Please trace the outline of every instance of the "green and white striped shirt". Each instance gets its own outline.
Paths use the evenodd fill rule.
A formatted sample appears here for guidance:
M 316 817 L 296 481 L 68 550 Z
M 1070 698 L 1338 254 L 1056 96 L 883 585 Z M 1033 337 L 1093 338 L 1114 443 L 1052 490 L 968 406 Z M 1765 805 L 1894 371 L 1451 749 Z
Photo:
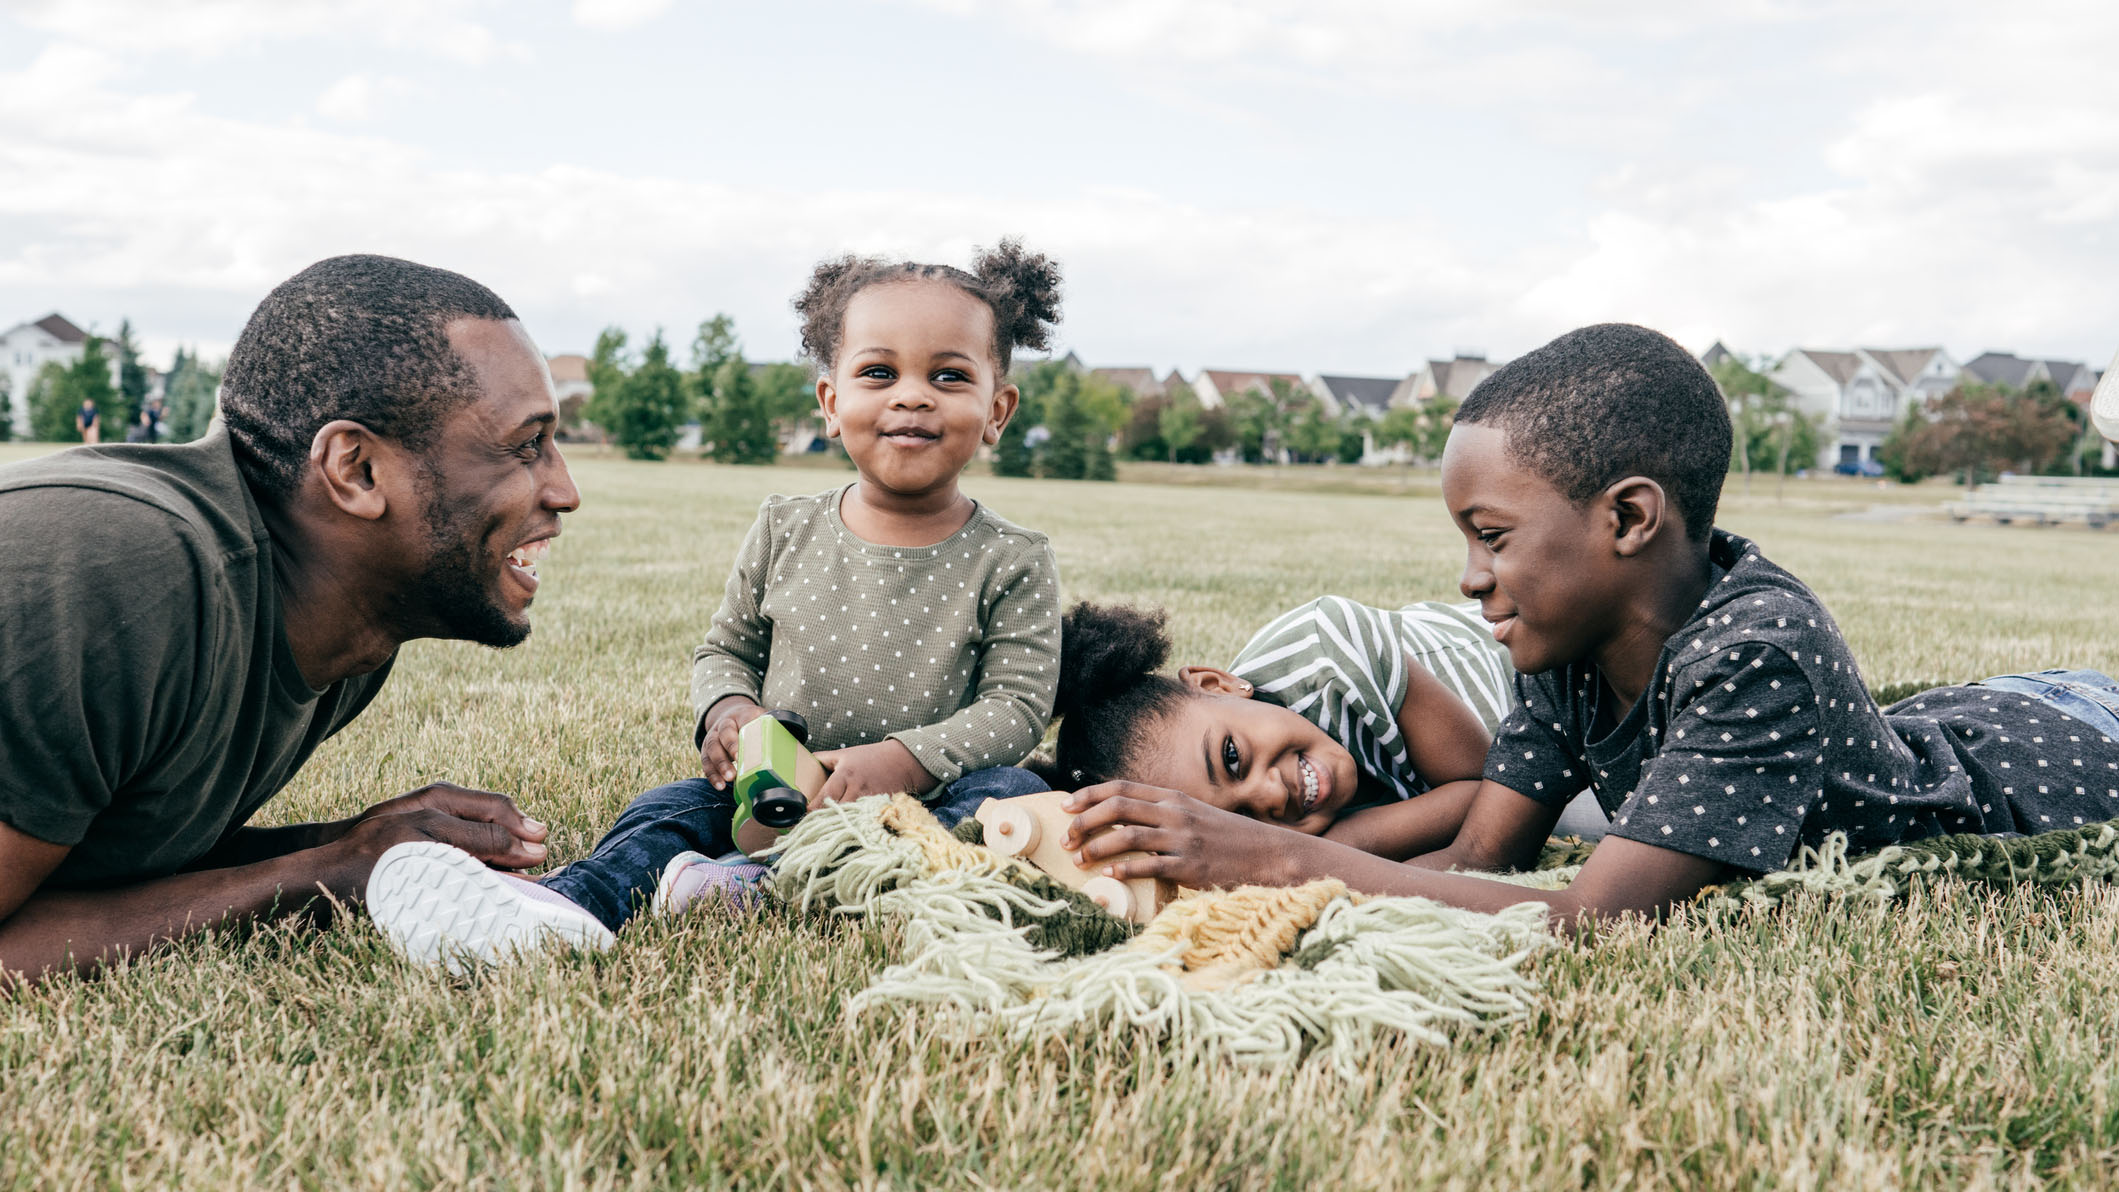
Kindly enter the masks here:
M 1325 596 L 1283 614 L 1252 637 L 1231 666 L 1232 672 L 1252 683 L 1257 694 L 1284 705 L 1322 728 L 1350 751 L 1363 772 L 1403 799 L 1427 789 L 1413 771 L 1397 716 L 1408 691 L 1407 659 L 1425 668 L 1473 709 L 1491 733 L 1513 707 L 1513 676 L 1505 648 L 1496 642 L 1474 603 L 1421 602 L 1395 610 L 1376 609 L 1343 597 Z

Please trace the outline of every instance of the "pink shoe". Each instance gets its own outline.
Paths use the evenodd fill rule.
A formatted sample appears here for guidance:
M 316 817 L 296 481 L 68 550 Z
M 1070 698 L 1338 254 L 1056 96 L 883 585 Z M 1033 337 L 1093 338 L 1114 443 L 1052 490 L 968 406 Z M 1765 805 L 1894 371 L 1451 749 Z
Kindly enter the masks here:
M 767 865 L 749 862 L 727 863 L 713 860 L 695 851 L 686 851 L 672 858 L 660 876 L 651 905 L 651 913 L 662 916 L 682 914 L 703 899 L 717 901 L 732 908 L 743 908 L 755 904 L 762 896 L 760 887 L 769 870 Z

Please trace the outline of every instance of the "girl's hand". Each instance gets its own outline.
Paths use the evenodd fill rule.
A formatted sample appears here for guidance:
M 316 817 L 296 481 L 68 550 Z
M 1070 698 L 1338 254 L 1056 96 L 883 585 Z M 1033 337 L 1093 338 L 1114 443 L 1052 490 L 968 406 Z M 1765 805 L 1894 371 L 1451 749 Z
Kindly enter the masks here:
M 1164 879 L 1195 889 L 1249 884 L 1284 885 L 1300 880 L 1292 858 L 1311 837 L 1212 806 L 1180 792 L 1118 780 L 1077 791 L 1063 806 L 1077 813 L 1062 846 L 1075 851 L 1079 862 L 1087 867 L 1124 852 L 1142 851 L 1153 855 L 1115 862 L 1101 869 L 1104 874 L 1117 878 L 1149 877 Z
M 819 752 L 813 755 L 832 775 L 810 802 L 811 810 L 831 802 L 849 801 L 869 795 L 907 793 L 918 797 L 935 786 L 935 779 L 900 741 L 888 739 L 870 744 Z

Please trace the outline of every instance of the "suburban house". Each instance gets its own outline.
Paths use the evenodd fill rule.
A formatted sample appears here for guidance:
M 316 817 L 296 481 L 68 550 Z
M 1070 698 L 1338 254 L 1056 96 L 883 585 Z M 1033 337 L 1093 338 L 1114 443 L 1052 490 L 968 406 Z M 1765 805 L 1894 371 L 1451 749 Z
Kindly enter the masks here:
M 1156 376 L 1152 368 L 1144 367 L 1099 367 L 1088 370 L 1091 376 L 1132 392 L 1136 398 L 1161 398 L 1165 392 L 1164 384 Z
M 587 358 L 578 354 L 561 354 L 548 357 L 548 366 L 554 385 L 562 425 L 573 425 L 578 419 L 581 406 L 595 391 L 589 379 Z
M 28 394 L 37 374 L 46 362 L 57 362 L 69 365 L 81 359 L 86 349 L 87 333 L 57 312 L 36 321 L 22 323 L 0 334 L 0 373 L 6 374 L 8 398 L 17 435 L 26 432 L 28 421 Z
M 1941 348 L 1889 349 L 1858 348 L 1844 351 L 1799 348 L 1788 353 L 1766 376 L 1790 392 L 1799 411 L 1821 420 L 1823 440 L 1816 466 L 1823 468 L 1874 461 L 1876 450 L 1906 410 L 1952 389 L 1963 371 Z
M 1366 424 L 1372 424 L 1380 420 L 1388 410 L 1391 397 L 1402 382 L 1399 378 L 1346 376 L 1319 374 L 1308 378 L 1307 384 L 1330 415 L 1358 417 Z M 1373 425 L 1362 425 L 1363 453 L 1360 462 L 1365 465 L 1410 462 L 1410 450 L 1403 444 L 1381 449 L 1375 441 Z
M 1308 391 L 1308 387 L 1300 376 L 1293 374 L 1278 374 L 1202 369 L 1193 387 L 1203 407 L 1209 409 L 1223 408 L 1235 397 L 1250 390 L 1270 395 L 1273 381 L 1280 381 L 1298 391 Z
M 1700 354 L 1698 358 L 1703 367 L 1711 371 L 1725 361 L 1735 360 L 1741 363 L 1741 358 L 1718 339 L 1704 352 Z
M 2071 361 L 2024 359 L 2011 354 L 1988 351 L 1966 363 L 1963 370 L 1968 377 L 1985 384 L 1997 384 L 2021 391 L 2037 381 L 2050 381 L 2065 395 L 2078 404 L 2086 403 L 2096 387 L 2097 374 L 2085 364 Z
M 1418 408 L 1439 397 L 1447 397 L 1459 403 L 1469 395 L 1473 388 L 1500 367 L 1499 362 L 1489 362 L 1482 354 L 1460 353 L 1449 360 L 1430 360 L 1398 384 L 1389 401 L 1391 408 Z

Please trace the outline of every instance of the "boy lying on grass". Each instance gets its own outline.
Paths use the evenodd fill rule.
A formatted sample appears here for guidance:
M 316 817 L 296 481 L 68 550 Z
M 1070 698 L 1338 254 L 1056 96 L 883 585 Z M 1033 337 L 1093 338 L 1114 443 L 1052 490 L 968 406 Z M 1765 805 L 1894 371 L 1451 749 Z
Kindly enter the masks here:
M 1475 603 L 1420 602 L 1391 611 L 1328 595 L 1284 613 L 1255 634 L 1226 669 L 1196 665 L 1161 671 L 1171 646 L 1162 611 L 1080 603 L 1062 621 L 1062 666 L 1056 703 L 1060 727 L 1047 777 L 1061 789 L 1075 789 L 1121 776 L 1399 860 L 1452 842 L 1476 789 L 1493 732 L 1514 705 L 1512 668 Z M 1606 818 L 1585 795 L 1569 807 L 1566 829 L 1592 837 L 1603 835 Z
M 1367 893 L 1420 895 L 1479 911 L 1544 900 L 1554 921 L 1588 923 L 1629 912 L 1656 913 L 1730 876 L 1784 868 L 1798 848 L 1842 831 L 1857 851 L 1954 832 L 2031 834 L 2119 817 L 2119 684 L 2094 670 L 2010 676 L 1918 694 L 1881 711 L 1869 695 L 1843 637 L 1815 595 L 1745 539 L 1711 527 L 1732 444 L 1722 398 L 1700 364 L 1667 337 L 1639 327 L 1601 324 L 1572 332 L 1494 373 L 1463 403 L 1443 457 L 1443 496 L 1469 547 L 1461 591 L 1478 601 L 1515 668 L 1518 705 L 1499 728 L 1461 827 L 1448 844 L 1401 864 L 1322 836 L 1295 836 L 1242 814 L 1248 808 L 1214 790 L 1201 797 L 1138 782 L 1105 782 L 1078 791 L 1069 842 L 1089 864 L 1134 849 L 1156 854 L 1107 866 L 1113 877 L 1156 876 L 1194 887 L 1295 883 L 1331 876 Z M 1448 870 L 1502 870 L 1530 864 L 1569 798 L 1586 787 L 1611 815 L 1611 829 L 1569 888 L 1541 893 Z

